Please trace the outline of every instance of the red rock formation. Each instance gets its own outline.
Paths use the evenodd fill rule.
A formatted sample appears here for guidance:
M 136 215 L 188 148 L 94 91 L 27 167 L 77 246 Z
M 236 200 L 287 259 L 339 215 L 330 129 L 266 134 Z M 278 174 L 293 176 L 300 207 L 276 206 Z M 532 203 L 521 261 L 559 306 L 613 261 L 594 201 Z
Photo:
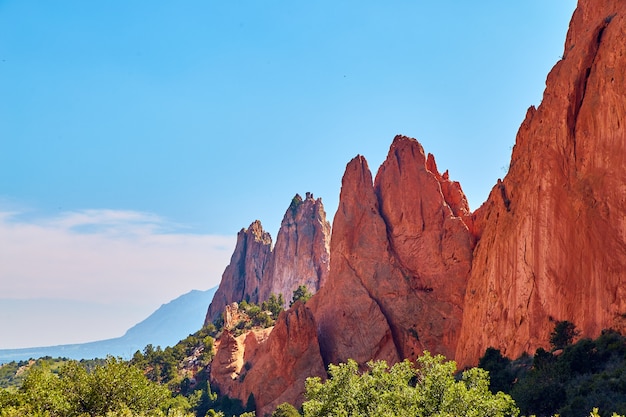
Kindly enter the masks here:
M 270 257 L 272 240 L 270 235 L 263 230 L 261 223 L 257 220 L 251 224 L 248 229 L 243 229 L 238 233 L 236 246 L 229 265 L 225 269 L 219 286 L 209 307 L 205 320 L 205 324 L 211 323 L 223 312 L 225 307 L 233 302 L 238 302 L 245 299 L 257 302 L 259 290 Z
M 262 416 L 269 416 L 277 406 L 284 402 L 300 405 L 304 400 L 304 382 L 307 377 L 314 376 L 326 377 L 326 370 L 319 349 L 314 318 L 311 312 L 302 302 L 298 302 L 288 311 L 281 313 L 277 322 L 265 343 L 260 346 L 250 369 L 244 379 L 244 390 L 253 394 L 255 399 L 257 415 Z
M 255 303 L 260 303 L 268 299 L 271 294 L 283 294 L 286 302 L 290 301 L 294 290 L 300 285 L 306 285 L 313 294 L 317 291 L 327 278 L 330 263 L 329 258 L 330 225 L 327 220 L 321 199 L 314 199 L 313 194 L 307 193 L 304 201 L 297 193 L 285 214 L 278 233 L 275 247 L 271 249 L 272 241 L 271 236 L 263 230 L 261 223 L 257 220 L 247 229 L 243 229 L 239 232 L 236 247 L 229 265 L 224 272 L 220 285 L 207 312 L 205 324 L 212 322 L 219 316 L 228 304 L 245 300 Z
M 509 171 L 506 177 L 494 187 L 487 201 L 476 214 L 477 234 L 481 236 L 476 250 L 465 303 L 464 322 L 456 357 L 461 364 L 473 365 L 488 346 L 499 348 L 508 356 L 516 357 L 525 351 L 532 353 L 539 346 L 548 347 L 549 334 L 557 320 L 568 320 L 576 324 L 584 336 L 596 337 L 604 327 L 625 330 L 626 293 L 626 83 L 626 2 L 614 0 L 579 1 L 568 32 L 563 59 L 557 63 L 548 76 L 543 101 L 538 108 L 530 108 L 517 136 Z
M 257 356 L 259 348 L 268 337 L 273 328 L 266 329 L 252 330 L 236 337 L 232 334 L 230 330 L 224 330 L 222 334 L 216 343 L 216 354 L 211 364 L 210 371 L 210 380 L 212 385 L 218 387 L 221 395 L 226 395 L 232 398 L 239 398 L 245 404 L 250 393 L 249 390 L 244 389 L 243 383 L 247 369 Z
M 399 273 L 391 263 L 386 237 L 386 228 L 378 210 L 378 202 L 373 190 L 372 177 L 364 157 L 359 156 L 353 159 L 347 166 L 343 179 L 339 206 L 333 222 L 333 236 L 331 240 L 331 274 L 327 282 L 318 293 L 307 303 L 313 311 L 316 318 L 321 351 L 326 363 L 337 363 L 352 358 L 363 364 L 373 358 L 397 361 L 399 357 L 391 332 L 390 326 L 376 299 L 373 298 L 362 281 L 362 277 L 370 277 L 376 279 L 382 284 L 386 283 L 390 285 L 393 279 L 398 277 Z M 357 248 L 361 250 L 362 254 L 356 255 Z
M 217 345 L 217 352 L 211 367 L 211 383 L 219 387 L 221 393 L 232 398 L 239 398 L 245 403 L 252 393 L 254 397 L 258 416 L 269 416 L 278 405 L 284 402 L 299 404 L 303 403 L 304 382 L 307 377 L 314 376 L 324 377 L 326 372 L 320 353 L 317 338 L 316 327 L 312 313 L 302 302 L 298 302 L 289 311 L 281 313 L 274 328 L 252 331 L 235 338 L 227 330 L 223 333 Z
M 393 363 L 400 358 L 414 358 L 426 349 L 453 356 L 461 323 L 463 295 L 471 264 L 471 235 L 462 218 L 455 216 L 442 191 L 442 183 L 450 183 L 436 171 L 433 158 L 429 165 L 433 172 L 428 169 L 423 149 L 416 140 L 398 136 L 394 140 L 386 160 L 380 168 L 374 187 L 365 158 L 357 157 L 348 165 L 343 180 L 339 207 L 334 220 L 331 248 L 331 271 L 328 282 L 310 303 L 318 324 L 321 349 L 326 362 L 344 361 L 351 357 L 362 364 L 371 359 L 384 359 Z M 461 191 L 461 198 L 454 201 L 455 209 L 461 214 L 464 197 Z
M 297 405 L 305 376 L 323 374 L 320 355 L 326 363 L 355 359 L 362 364 L 371 359 L 396 360 L 416 357 L 424 348 L 454 358 L 462 365 L 475 365 L 487 347 L 494 346 L 512 358 L 546 345 L 556 320 L 574 321 L 584 336 L 597 336 L 604 327 L 626 330 L 626 82 L 626 2 L 615 0 L 581 0 L 572 20 L 563 58 L 549 74 L 541 106 L 530 108 L 516 138 L 509 174 L 495 185 L 486 203 L 471 214 L 459 185 L 438 172 L 433 156 L 426 158 L 421 146 L 413 139 L 396 137 L 374 183 L 365 158 L 358 156 L 349 163 L 343 179 L 340 202 L 334 220 L 331 245 L 331 269 L 325 284 L 305 307 L 301 305 L 283 315 L 267 339 L 254 337 L 250 350 L 251 366 L 244 381 L 231 391 L 244 400 L 252 392 L 264 414 L 287 397 Z M 240 377 L 241 363 L 233 353 L 242 349 L 225 335 L 216 359 L 232 382 Z M 279 381 L 266 388 L 260 381 Z
M 306 285 L 312 293 L 317 292 L 327 279 L 330 263 L 330 224 L 327 220 L 321 199 L 314 199 L 312 193 L 307 193 L 304 201 L 298 194 L 294 197 L 290 206 L 283 218 L 273 251 L 271 261 L 264 279 L 268 283 L 260 289 L 260 300 L 265 300 L 272 294 L 282 294 L 288 303 L 293 293 L 300 285 Z

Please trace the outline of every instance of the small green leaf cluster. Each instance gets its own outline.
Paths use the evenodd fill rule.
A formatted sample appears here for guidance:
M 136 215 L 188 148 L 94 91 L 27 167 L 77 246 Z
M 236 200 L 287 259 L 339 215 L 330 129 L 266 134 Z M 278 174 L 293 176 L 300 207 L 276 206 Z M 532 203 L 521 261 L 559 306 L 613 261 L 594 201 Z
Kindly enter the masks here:
M 272 313 L 258 305 L 251 302 L 246 302 L 245 300 L 239 303 L 239 312 L 242 313 L 242 319 L 234 326 L 235 334 L 240 334 L 248 330 L 255 328 L 267 328 L 273 326 L 275 322 L 275 319 Z
M 269 298 L 269 299 L 265 301 L 261 304 L 261 308 L 263 311 L 267 311 L 271 313 L 273 319 L 276 320 L 279 315 L 284 309 L 285 301 L 282 293 L 277 295 L 272 293 Z
M 295 291 L 294 289 L 292 300 L 290 303 L 290 307 L 298 301 L 306 302 L 307 301 L 311 298 L 313 294 L 311 293 L 306 285 L 300 285 Z
M 390 368 L 384 361 L 370 362 L 365 372 L 360 372 L 358 364 L 352 360 L 340 365 L 329 365 L 330 378 L 323 383 L 319 377 L 306 379 L 306 399 L 303 406 L 304 417 L 361 417 L 450 416 L 517 416 L 519 412 L 510 396 L 502 393 L 492 394 L 489 390 L 489 380 L 488 373 L 482 369 L 474 368 L 464 372 L 460 380 L 455 380 L 456 364 L 451 361 L 446 361 L 442 355 L 433 356 L 427 351 L 417 360 L 417 367 L 407 360 L 396 364 Z
M 272 293 L 268 299 L 259 305 L 246 300 L 241 301 L 238 305 L 238 310 L 240 317 L 238 322 L 232 324 L 230 329 L 236 336 L 244 332 L 256 328 L 267 328 L 274 325 L 279 315 L 284 309 L 284 299 L 282 294 L 277 295 Z M 216 322 L 220 325 L 217 329 L 217 335 L 222 329 L 223 323 L 223 319 Z
M 272 414 L 272 417 L 301 417 L 301 415 L 295 407 L 288 403 L 281 403 Z

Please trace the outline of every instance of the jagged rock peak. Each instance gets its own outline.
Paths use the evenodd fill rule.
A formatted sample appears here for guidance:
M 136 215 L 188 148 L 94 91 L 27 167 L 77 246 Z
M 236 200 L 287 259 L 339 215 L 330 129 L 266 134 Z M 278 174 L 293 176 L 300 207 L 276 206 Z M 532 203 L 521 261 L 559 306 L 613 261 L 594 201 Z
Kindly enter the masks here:
M 453 214 L 458 217 L 466 218 L 471 215 L 469 204 L 459 182 L 450 180 L 448 169 L 442 175 L 438 171 L 434 156 L 430 153 L 428 153 L 426 164 L 426 168 L 435 176 L 440 184 L 443 197 L 445 201 L 452 210 Z
M 255 220 L 247 229 L 243 228 L 240 233 L 242 232 L 247 235 L 252 237 L 255 241 L 263 244 L 267 244 L 272 245 L 272 239 L 270 233 L 264 231 L 263 227 L 260 220 Z
M 260 299 L 269 298 L 270 294 L 282 294 L 287 304 L 290 300 L 293 293 L 300 285 L 305 285 L 313 293 L 317 292 L 326 280 L 330 265 L 330 240 L 331 228 L 326 216 L 321 198 L 315 199 L 312 193 L 307 192 L 304 201 L 298 193 L 294 197 L 282 220 L 273 251 L 272 258 L 264 279 L 264 283 L 259 292 Z
M 334 219 L 331 247 L 331 268 L 328 282 L 310 302 L 317 322 L 322 355 L 327 363 L 342 361 L 352 358 L 363 364 L 372 359 L 383 359 L 393 363 L 402 358 L 416 358 L 425 349 L 453 356 L 461 322 L 463 297 L 471 263 L 472 246 L 470 233 L 460 217 L 454 215 L 444 198 L 439 180 L 426 166 L 426 158 L 422 147 L 416 140 L 403 136 L 396 136 L 374 182 L 364 157 L 358 156 L 348 163 L 342 182 L 339 207 Z
M 238 233 L 236 245 L 230 263 L 224 271 L 220 284 L 208 309 L 204 324 L 214 322 L 222 313 L 227 305 L 244 300 L 258 302 L 259 287 L 261 283 L 271 255 L 272 240 L 270 234 L 264 231 L 260 221 L 256 220 L 247 229 L 243 229 Z
M 260 221 L 256 220 L 247 229 L 243 229 L 239 232 L 236 246 L 229 265 L 224 272 L 220 285 L 208 310 L 205 323 L 213 321 L 222 313 L 228 304 L 244 300 L 256 303 L 260 303 L 268 299 L 271 294 L 283 294 L 286 304 L 290 301 L 294 291 L 301 285 L 306 285 L 311 292 L 315 293 L 324 283 L 327 277 L 330 263 L 330 224 L 326 219 L 326 215 L 321 198 L 315 199 L 312 193 L 307 192 L 304 200 L 299 194 L 295 195 L 285 213 L 273 249 L 271 235 L 264 231 Z

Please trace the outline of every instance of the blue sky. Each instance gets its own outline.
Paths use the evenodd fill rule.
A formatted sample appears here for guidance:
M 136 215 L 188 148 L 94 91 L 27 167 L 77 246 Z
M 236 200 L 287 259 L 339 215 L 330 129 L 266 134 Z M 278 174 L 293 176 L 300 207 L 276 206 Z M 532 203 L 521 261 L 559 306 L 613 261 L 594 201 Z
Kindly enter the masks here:
M 516 132 L 529 106 L 540 104 L 547 72 L 560 57 L 575 0 L 509 2 L 325 1 L 70 1 L 0 0 L 0 250 L 0 318 L 0 335 L 27 325 L 35 330 L 44 308 L 26 308 L 17 316 L 16 300 L 45 300 L 45 319 L 58 325 L 57 335 L 43 337 L 17 335 L 0 341 L 0 348 L 85 341 L 117 336 L 166 301 L 192 289 L 216 286 L 233 249 L 236 232 L 258 218 L 274 237 L 294 193 L 312 192 L 323 199 L 330 219 L 336 209 L 345 164 L 358 153 L 364 155 L 375 172 L 396 133 L 415 137 L 435 156 L 440 170 L 449 169 L 451 178 L 460 182 L 474 210 L 484 201 L 496 180 L 505 174 Z M 61 317 L 53 303 L 76 304 L 76 309 Z M 72 319 L 93 316 L 94 330 Z

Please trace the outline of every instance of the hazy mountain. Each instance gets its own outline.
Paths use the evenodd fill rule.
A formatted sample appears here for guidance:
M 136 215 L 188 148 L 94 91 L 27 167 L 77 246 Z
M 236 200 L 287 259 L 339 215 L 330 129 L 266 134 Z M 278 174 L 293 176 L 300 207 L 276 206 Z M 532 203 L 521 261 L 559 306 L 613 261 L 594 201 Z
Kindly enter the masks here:
M 215 287 L 205 291 L 193 290 L 163 305 L 148 317 L 128 330 L 122 337 L 86 343 L 19 349 L 0 349 L 0 363 L 23 360 L 47 356 L 77 359 L 103 357 L 110 355 L 128 358 L 137 350 L 142 350 L 148 344 L 165 347 L 173 345 L 190 334 L 195 332 L 202 327 L 206 312 L 218 287 Z

